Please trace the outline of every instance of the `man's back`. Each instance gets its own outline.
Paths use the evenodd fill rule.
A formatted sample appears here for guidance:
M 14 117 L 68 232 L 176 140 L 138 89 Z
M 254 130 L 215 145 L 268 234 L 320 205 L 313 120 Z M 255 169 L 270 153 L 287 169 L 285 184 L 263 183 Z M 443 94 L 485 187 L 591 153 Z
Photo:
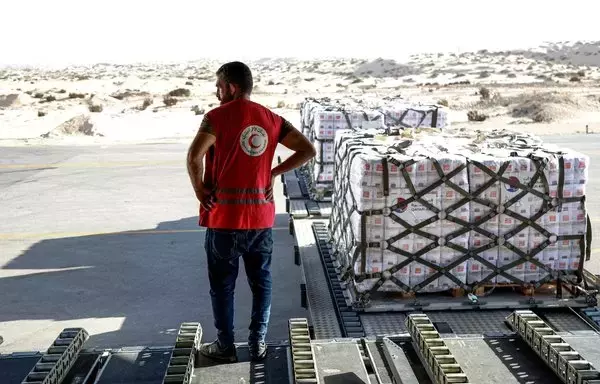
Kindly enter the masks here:
M 206 227 L 205 247 L 211 299 L 217 334 L 217 341 L 201 345 L 200 354 L 222 361 L 231 362 L 238 360 L 234 342 L 234 301 L 233 297 L 239 266 L 239 259 L 243 258 L 249 285 L 252 291 L 252 310 L 248 338 L 251 361 L 260 361 L 265 358 L 267 351 L 265 340 L 270 315 L 272 283 L 270 269 L 273 247 L 272 227 L 275 215 L 275 206 L 273 201 L 273 181 L 279 176 L 300 166 L 316 155 L 314 147 L 305 136 L 284 119 L 258 104 L 249 100 L 253 85 L 252 72 L 243 62 L 231 62 L 223 65 L 217 72 L 216 95 L 222 106 L 207 113 L 188 152 L 188 172 L 197 198 L 200 204 L 200 224 Z M 275 150 L 279 142 L 294 152 L 291 156 L 271 169 Z
M 233 229 L 251 229 L 268 228 L 273 225 L 275 210 L 274 203 L 266 198 L 265 193 L 271 182 L 271 167 L 281 131 L 282 118 L 261 105 L 247 99 L 239 98 L 208 112 L 206 117 L 216 138 L 215 144 L 206 162 L 206 180 L 215 195 L 215 205 L 210 212 L 201 211 L 200 224 L 210 228 Z

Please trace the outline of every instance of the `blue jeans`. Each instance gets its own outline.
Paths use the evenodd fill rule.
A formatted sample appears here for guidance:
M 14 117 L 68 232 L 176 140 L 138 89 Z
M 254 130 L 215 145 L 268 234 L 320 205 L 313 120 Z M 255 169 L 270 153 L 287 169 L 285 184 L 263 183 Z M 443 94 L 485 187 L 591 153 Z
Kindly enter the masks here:
M 234 293 L 236 280 L 238 276 L 239 258 L 243 258 L 247 278 L 252 294 L 252 308 L 248 339 L 249 343 L 264 342 L 270 315 L 272 282 L 270 268 L 273 248 L 272 229 L 248 230 L 224 230 L 207 228 L 205 242 L 214 322 L 217 332 L 219 343 L 223 346 L 231 346 L 234 342 Z

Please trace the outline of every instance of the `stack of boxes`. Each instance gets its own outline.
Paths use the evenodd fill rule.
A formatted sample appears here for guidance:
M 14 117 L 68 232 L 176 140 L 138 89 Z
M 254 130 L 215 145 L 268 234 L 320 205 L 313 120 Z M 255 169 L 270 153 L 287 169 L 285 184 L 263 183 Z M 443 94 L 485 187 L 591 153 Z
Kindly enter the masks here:
M 317 149 L 317 156 L 309 165 L 309 177 L 313 188 L 330 192 L 334 173 L 334 140 L 337 131 L 350 129 L 356 131 L 360 131 L 372 129 L 386 129 L 392 127 L 419 127 L 424 126 L 442 128 L 447 125 L 447 112 L 442 106 L 412 104 L 396 101 L 383 102 L 379 105 L 362 105 L 358 103 L 349 101 L 341 102 L 319 101 L 312 99 L 308 99 L 301 105 L 301 128 L 304 135 L 308 137 Z
M 474 142 L 442 132 L 416 138 L 408 146 L 402 145 L 403 139 L 383 134 L 381 130 L 357 132 L 348 130 L 338 132 L 335 139 L 335 175 L 333 185 L 333 207 L 330 226 L 334 249 L 342 265 L 353 270 L 355 277 L 353 281 L 358 292 L 368 291 L 384 280 L 378 291 L 404 291 L 435 292 L 468 285 L 506 283 L 528 284 L 551 279 L 549 272 L 523 256 L 535 253 L 534 259 L 550 269 L 568 275 L 579 269 L 584 256 L 580 246 L 586 231 L 586 213 L 582 198 L 585 194 L 589 158 L 583 154 L 550 148 L 523 150 L 516 157 L 509 145 L 498 150 L 496 143 Z M 494 269 L 512 264 L 503 274 L 495 275 Z M 444 274 L 424 284 L 425 280 L 442 270 Z M 464 256 L 471 252 L 487 262 Z M 548 239 L 551 244 L 537 252 Z M 574 234 L 574 239 L 561 239 Z M 563 184 L 559 191 L 559 180 L 564 180 Z M 397 284 L 390 276 L 394 277 L 402 284 Z M 478 224 L 474 230 L 469 224 Z M 416 253 L 417 259 L 409 261 Z

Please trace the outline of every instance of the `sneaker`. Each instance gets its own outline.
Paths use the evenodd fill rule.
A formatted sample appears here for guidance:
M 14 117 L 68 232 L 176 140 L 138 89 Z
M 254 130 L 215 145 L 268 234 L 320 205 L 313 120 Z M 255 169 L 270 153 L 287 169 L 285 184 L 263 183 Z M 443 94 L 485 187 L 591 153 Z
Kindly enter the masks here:
M 267 353 L 267 347 L 265 343 L 263 342 L 260 342 L 256 343 L 250 343 L 249 345 L 249 349 L 251 361 L 256 362 L 261 361 L 266 357 Z
M 202 344 L 199 349 L 200 354 L 211 359 L 217 360 L 225 362 L 237 362 L 237 355 L 235 347 L 233 345 L 227 348 L 223 348 L 217 340 L 211 343 Z

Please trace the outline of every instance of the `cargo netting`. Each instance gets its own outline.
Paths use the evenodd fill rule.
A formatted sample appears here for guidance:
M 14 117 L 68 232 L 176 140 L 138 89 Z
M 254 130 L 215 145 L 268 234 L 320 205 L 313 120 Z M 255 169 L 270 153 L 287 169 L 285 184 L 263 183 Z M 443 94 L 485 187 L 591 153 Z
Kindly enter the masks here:
M 341 265 L 341 278 L 361 298 L 376 292 L 435 292 L 458 288 L 471 291 L 477 287 L 504 284 L 538 287 L 547 282 L 565 281 L 578 284 L 581 280 L 584 259 L 590 258 L 591 229 L 585 206 L 585 193 L 590 157 L 577 152 L 545 144 L 533 137 L 520 137 L 508 131 L 481 132 L 458 130 L 391 135 L 385 130 L 370 130 L 359 132 L 344 130 L 336 134 L 332 205 L 329 230 L 335 257 Z
M 300 110 L 301 118 L 301 129 L 303 133 L 315 146 L 317 150 L 317 156 L 304 169 L 314 198 L 321 198 L 331 193 L 334 174 L 334 140 L 337 131 L 349 129 L 355 131 L 359 131 L 367 129 L 383 129 L 387 131 L 419 127 L 431 127 L 441 129 L 448 125 L 447 110 L 442 106 L 411 103 L 399 98 L 391 98 L 378 100 L 371 103 L 348 99 L 332 101 L 331 99 L 317 99 L 312 98 L 304 100 Z

